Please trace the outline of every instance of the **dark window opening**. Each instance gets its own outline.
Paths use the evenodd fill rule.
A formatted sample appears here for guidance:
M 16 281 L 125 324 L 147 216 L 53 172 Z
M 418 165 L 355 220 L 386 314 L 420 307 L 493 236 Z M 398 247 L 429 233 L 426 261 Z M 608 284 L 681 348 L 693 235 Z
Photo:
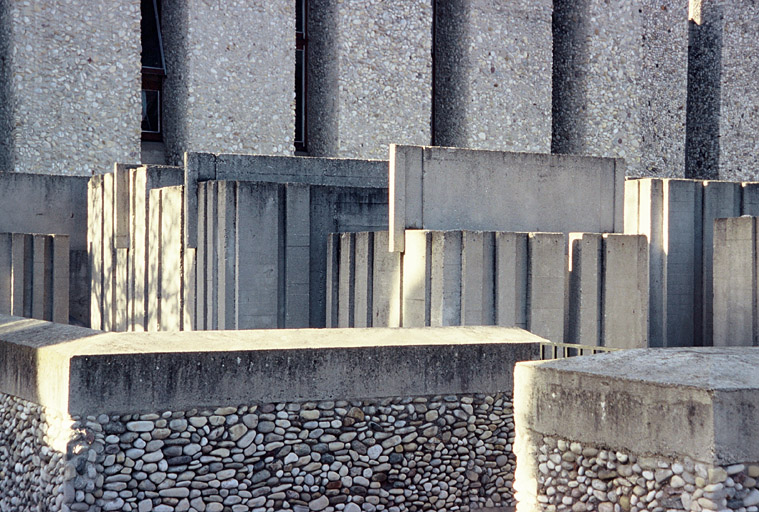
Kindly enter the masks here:
M 165 76 L 165 64 L 160 25 L 160 0 L 141 0 L 141 7 L 142 77 L 142 139 L 146 141 L 162 141 L 162 124 L 163 80 Z
M 307 18 L 306 14 L 307 4 L 307 0 L 296 0 L 296 42 L 295 65 L 295 129 L 294 144 L 296 152 L 305 153 L 307 149 L 306 108 L 307 80 L 306 66 L 307 64 L 307 34 L 306 30 L 307 24 Z

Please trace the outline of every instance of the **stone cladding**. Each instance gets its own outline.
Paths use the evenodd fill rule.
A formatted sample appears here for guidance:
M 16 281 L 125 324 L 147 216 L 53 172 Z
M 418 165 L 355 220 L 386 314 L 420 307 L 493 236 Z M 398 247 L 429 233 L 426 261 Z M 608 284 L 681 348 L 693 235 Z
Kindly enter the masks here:
M 349 158 L 387 158 L 389 143 L 425 145 L 430 143 L 432 63 L 431 51 L 432 9 L 430 0 L 398 0 L 391 2 L 356 0 L 313 0 L 309 2 L 308 149 L 310 155 Z
M 167 72 L 164 88 L 164 120 L 166 149 L 171 164 L 181 164 L 184 151 L 291 155 L 294 151 L 295 17 L 293 2 L 258 0 L 226 0 L 220 3 L 201 0 L 163 2 L 162 25 Z
M 105 2 L 97 0 L 48 0 L 17 1 L 5 0 L 0 3 L 0 42 L 2 81 L 0 96 L 0 171 L 70 175 L 87 175 L 109 171 L 114 161 L 125 162 L 138 161 L 140 154 L 140 3 L 136 0 Z
M 686 510 L 690 511 L 715 510 L 731 510 L 743 512 L 756 512 L 759 508 L 759 491 L 758 487 L 759 464 L 736 464 L 723 467 L 695 461 L 687 457 L 676 460 L 661 457 L 636 455 L 546 436 L 542 440 L 538 455 L 538 495 L 539 511 L 587 511 L 612 512 L 661 511 Z

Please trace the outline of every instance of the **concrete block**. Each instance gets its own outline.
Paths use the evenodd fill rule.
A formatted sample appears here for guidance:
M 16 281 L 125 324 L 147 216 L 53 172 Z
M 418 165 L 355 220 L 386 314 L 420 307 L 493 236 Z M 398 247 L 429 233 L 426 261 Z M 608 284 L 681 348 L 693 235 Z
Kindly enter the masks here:
M 198 181 L 216 180 L 215 155 L 204 153 L 184 153 L 184 169 L 185 201 L 184 205 L 185 217 L 184 231 L 185 235 L 185 247 L 197 248 L 198 218 L 197 214 L 198 208 Z
M 388 232 L 375 232 L 373 279 L 373 302 L 372 325 L 378 327 L 401 327 L 401 253 L 388 251 L 389 237 Z
M 756 287 L 757 273 L 757 217 L 741 217 L 737 218 L 716 219 L 714 223 L 714 248 L 713 279 L 714 300 L 713 307 L 713 346 L 759 346 L 759 336 L 757 332 L 757 320 L 759 316 L 757 309 L 757 291 Z
M 462 325 L 462 306 L 461 302 L 462 276 L 462 231 L 432 231 L 431 235 L 430 292 L 430 325 L 436 327 Z
M 529 270 L 527 286 L 528 305 L 527 314 L 528 331 L 554 342 L 564 342 L 564 299 L 566 272 L 564 235 L 560 233 L 530 233 L 528 241 Z
M 461 281 L 461 325 L 494 325 L 495 317 L 495 282 L 494 278 L 495 262 L 494 236 L 492 232 L 468 231 L 462 232 Z
M 741 215 L 759 216 L 759 183 L 753 182 L 745 182 L 741 184 L 742 197 L 741 195 Z
M 148 224 L 148 236 L 153 243 L 149 244 L 147 255 L 147 291 L 146 306 L 147 320 L 146 331 L 160 331 L 161 276 L 162 270 L 161 266 L 162 258 L 160 243 L 161 239 L 161 189 L 154 189 L 149 191 L 148 202 L 149 219 Z
M 453 229 L 507 231 L 569 232 L 574 231 L 603 232 L 622 232 L 624 167 L 620 160 L 574 156 L 495 152 L 449 148 L 394 146 L 391 150 L 390 173 L 390 214 L 391 250 L 403 251 L 400 235 L 405 228 L 438 230 Z M 540 207 L 531 208 L 524 205 L 542 205 L 547 201 L 553 205 L 550 210 Z
M 68 324 L 70 312 L 70 280 L 77 276 L 70 276 L 70 248 L 68 235 L 52 235 L 52 270 L 53 274 L 52 291 L 52 321 L 58 323 Z
M 114 235 L 115 187 L 114 173 L 103 174 L 103 236 L 102 240 L 103 246 L 103 260 L 101 272 L 103 276 L 102 311 L 103 330 L 110 331 L 114 330 L 116 302 L 115 290 L 116 280 Z
M 286 184 L 285 191 L 285 239 L 285 291 L 284 295 L 285 307 L 285 318 L 284 323 L 286 328 L 303 328 L 309 326 L 309 306 L 310 272 L 309 264 L 310 252 L 310 188 L 307 184 Z
M 160 265 L 159 270 L 160 306 L 159 329 L 165 331 L 178 331 L 182 326 L 183 276 L 183 244 L 182 233 L 183 186 L 167 187 L 160 189 L 161 196 L 160 215 Z
M 52 256 L 52 242 L 51 237 L 44 235 L 32 235 L 32 267 L 33 271 L 31 297 L 31 317 L 43 320 L 52 320 L 52 299 L 53 279 Z
M 552 74 L 552 1 L 521 0 L 507 4 L 480 0 L 439 2 L 435 4 L 434 48 L 435 86 L 434 145 L 485 149 L 549 153 L 551 144 Z M 519 59 L 517 55 L 530 55 Z
M 604 239 L 602 234 L 594 233 L 572 233 L 569 235 L 568 282 L 567 312 L 565 327 L 566 332 L 565 341 L 569 343 L 574 343 L 593 346 L 603 345 L 603 326 L 602 319 L 604 280 Z
M 431 235 L 429 231 L 415 230 L 405 230 L 405 251 L 402 255 L 402 273 L 401 322 L 403 327 L 422 327 L 430 325 L 430 293 Z
M 527 328 L 527 282 L 529 273 L 528 244 L 529 237 L 527 233 L 520 233 L 498 232 L 495 236 L 495 263 L 496 267 L 495 274 L 495 324 L 503 326 L 514 326 L 522 328 Z
M 13 286 L 12 248 L 12 234 L 8 233 L 0 233 L 0 314 L 6 315 L 10 315 L 12 310 Z
M 129 178 L 131 169 L 137 167 L 118 163 L 116 163 L 113 170 L 114 178 L 114 198 L 115 202 L 114 209 L 114 245 L 116 249 L 123 248 L 129 248 L 130 236 L 130 222 L 131 218 L 130 205 L 130 201 Z
M 88 230 L 88 250 L 91 279 L 90 284 L 91 290 L 90 313 L 90 326 L 95 329 L 103 329 L 103 323 L 103 237 L 103 214 L 104 210 L 103 201 L 103 175 L 95 175 L 88 181 L 88 209 L 89 213 Z M 23 316 L 18 311 L 14 315 Z
M 355 275 L 355 237 L 353 233 L 341 233 L 340 237 L 338 291 L 339 297 L 338 304 L 337 327 L 353 327 L 354 311 Z
M 354 263 L 355 267 L 354 276 L 354 327 L 372 327 L 373 275 L 374 237 L 374 233 L 370 232 L 360 232 L 355 234 L 354 251 Z

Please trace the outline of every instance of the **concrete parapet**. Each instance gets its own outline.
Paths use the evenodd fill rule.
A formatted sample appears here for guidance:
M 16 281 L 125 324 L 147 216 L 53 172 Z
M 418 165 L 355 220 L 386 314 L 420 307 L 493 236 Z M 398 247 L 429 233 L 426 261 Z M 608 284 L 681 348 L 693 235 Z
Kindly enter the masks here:
M 437 230 L 458 229 L 503 231 L 585 232 L 621 232 L 623 228 L 624 163 L 620 160 L 575 156 L 498 152 L 448 148 L 392 145 L 390 152 L 390 221 L 391 251 L 403 251 L 403 234 L 406 229 L 428 229 Z M 542 207 L 549 202 L 552 208 Z
M 712 344 L 712 275 L 713 223 L 716 218 L 759 214 L 758 191 L 759 183 L 645 178 L 634 180 L 628 180 L 625 184 L 625 232 L 645 234 L 649 239 L 650 283 L 650 326 L 649 337 L 651 346 L 696 346 Z
M 515 371 L 515 407 L 517 469 L 515 485 L 519 511 L 553 510 L 560 503 L 569 508 L 580 502 L 586 510 L 614 510 L 614 503 L 636 503 L 638 510 L 683 509 L 739 510 L 754 503 L 759 494 L 753 477 L 746 486 L 736 484 L 759 472 L 759 452 L 755 431 L 743 427 L 757 421 L 759 381 L 756 370 L 759 359 L 759 349 L 714 348 L 660 350 L 631 350 L 546 362 L 518 362 Z M 590 468 L 590 477 L 577 478 L 579 467 Z M 587 489 L 578 496 L 565 489 Z M 646 492 L 637 487 L 645 485 Z
M 759 346 L 759 309 L 757 283 L 757 252 L 759 240 L 757 236 L 757 217 L 720 218 L 714 221 L 713 302 L 713 342 L 715 346 Z

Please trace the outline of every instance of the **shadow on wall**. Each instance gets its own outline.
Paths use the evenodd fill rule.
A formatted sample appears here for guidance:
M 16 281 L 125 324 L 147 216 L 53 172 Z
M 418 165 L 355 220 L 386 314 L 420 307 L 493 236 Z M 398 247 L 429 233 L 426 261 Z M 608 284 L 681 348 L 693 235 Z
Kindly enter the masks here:
M 685 177 L 697 179 L 719 179 L 720 144 L 721 73 L 722 67 L 723 6 L 714 5 L 702 10 L 701 4 L 691 0 L 688 27 L 689 46 L 688 59 L 688 75 L 686 125 Z

